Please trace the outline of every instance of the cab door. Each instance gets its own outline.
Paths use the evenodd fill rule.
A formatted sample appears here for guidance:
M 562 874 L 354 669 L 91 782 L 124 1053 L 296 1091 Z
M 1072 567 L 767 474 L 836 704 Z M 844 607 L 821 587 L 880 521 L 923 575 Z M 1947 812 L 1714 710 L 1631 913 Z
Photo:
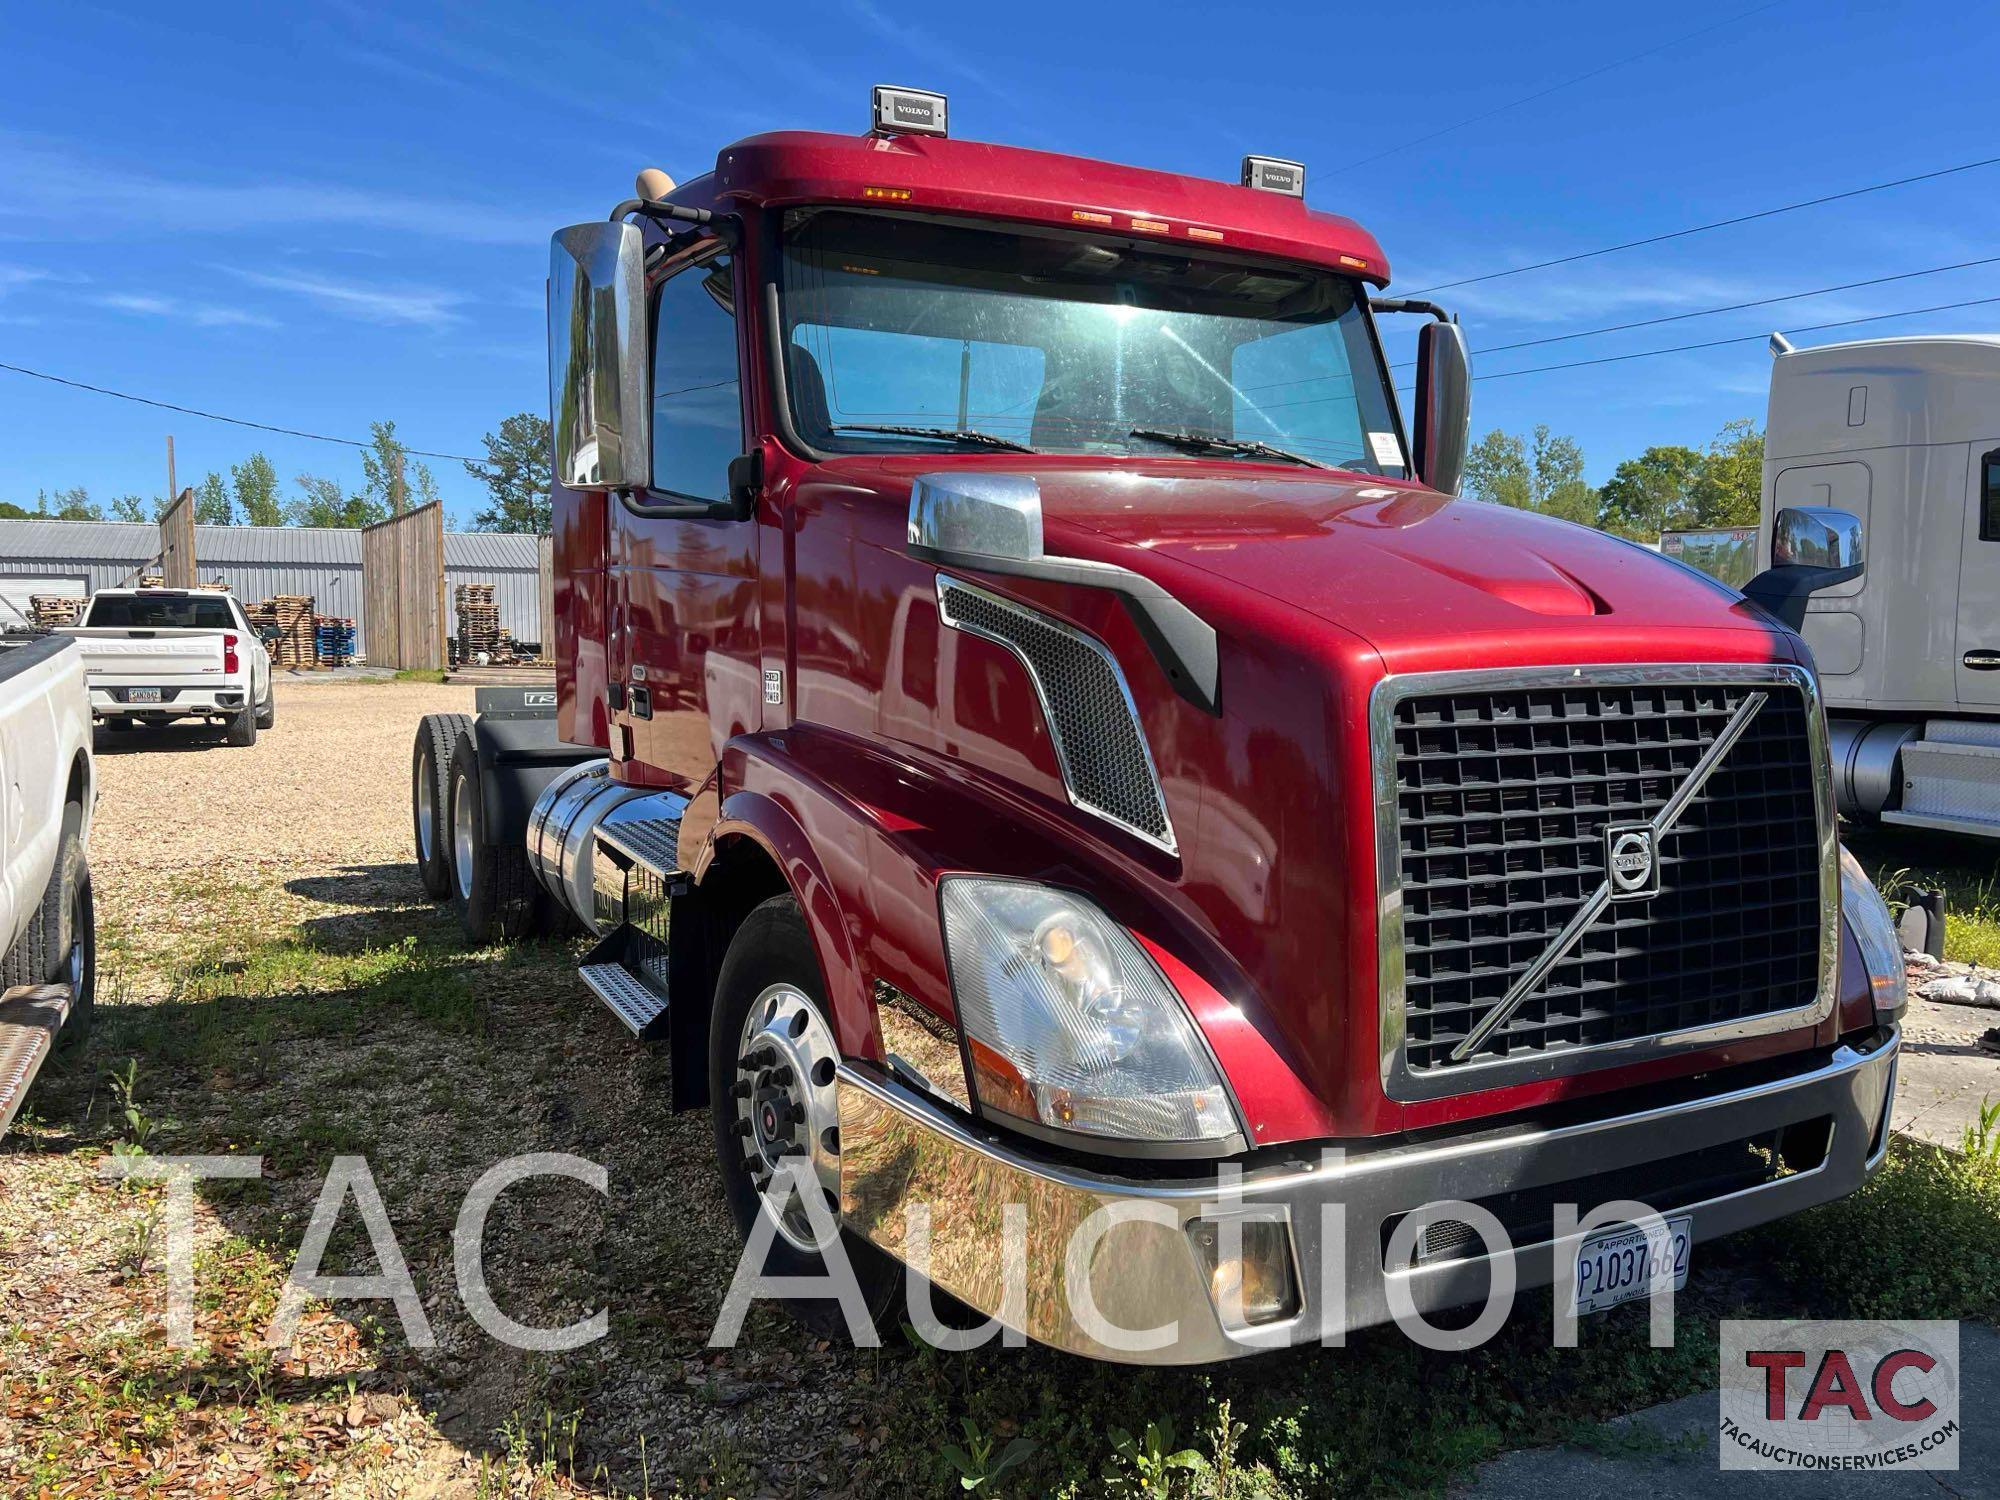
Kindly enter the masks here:
M 709 776 L 730 736 L 759 728 L 757 594 L 758 528 L 754 521 L 685 514 L 705 504 L 725 507 L 730 495 L 730 463 L 745 452 L 737 267 L 721 242 L 706 237 L 669 257 L 652 288 L 650 483 L 611 498 L 612 703 L 613 751 L 629 761 L 628 780 L 689 789 Z
M 1955 666 L 1958 703 L 1978 707 L 2000 706 L 2000 440 L 1974 443 L 1971 449 L 1968 499 L 1964 544 L 1961 552 L 1956 617 Z

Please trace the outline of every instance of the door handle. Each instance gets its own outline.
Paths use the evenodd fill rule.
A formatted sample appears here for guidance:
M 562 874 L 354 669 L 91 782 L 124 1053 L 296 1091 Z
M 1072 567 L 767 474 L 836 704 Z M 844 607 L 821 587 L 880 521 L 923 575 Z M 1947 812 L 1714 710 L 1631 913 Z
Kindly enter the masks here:
M 1968 669 L 1980 671 L 1991 671 L 2000 670 L 2000 650 L 1986 649 L 1977 649 L 1963 653 L 1962 664 Z

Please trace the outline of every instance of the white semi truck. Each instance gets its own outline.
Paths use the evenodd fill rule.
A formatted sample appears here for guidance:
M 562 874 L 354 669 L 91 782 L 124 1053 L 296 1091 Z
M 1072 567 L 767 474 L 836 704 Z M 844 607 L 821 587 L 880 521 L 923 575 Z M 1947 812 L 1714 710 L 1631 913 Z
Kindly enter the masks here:
M 2000 839 L 2000 335 L 1954 335 L 1868 340 L 1792 350 L 1777 339 L 1770 386 L 1758 567 L 1772 562 L 1774 518 L 1783 508 L 1816 507 L 1846 511 L 1861 519 L 1867 570 L 1804 601 L 1803 633 L 1816 659 L 1829 716 L 1836 799 L 1847 817 Z

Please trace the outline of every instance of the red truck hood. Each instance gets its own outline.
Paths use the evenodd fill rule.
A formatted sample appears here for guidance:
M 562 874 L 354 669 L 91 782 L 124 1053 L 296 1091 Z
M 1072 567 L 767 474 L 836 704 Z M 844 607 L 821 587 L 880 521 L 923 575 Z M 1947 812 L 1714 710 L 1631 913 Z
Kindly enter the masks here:
M 1733 591 L 1647 550 L 1596 531 L 1507 507 L 1453 499 L 1413 486 L 1240 466 L 1223 474 L 1177 475 L 1162 469 L 1040 472 L 1051 553 L 1072 550 L 1122 563 L 1173 587 L 1172 572 L 1182 566 L 1286 602 L 1370 643 L 1391 671 L 1410 671 L 1535 652 L 1535 637 L 1603 638 L 1638 636 L 1693 649 L 1688 631 L 1749 633 L 1724 654 L 1790 657 L 1770 626 L 1747 609 Z

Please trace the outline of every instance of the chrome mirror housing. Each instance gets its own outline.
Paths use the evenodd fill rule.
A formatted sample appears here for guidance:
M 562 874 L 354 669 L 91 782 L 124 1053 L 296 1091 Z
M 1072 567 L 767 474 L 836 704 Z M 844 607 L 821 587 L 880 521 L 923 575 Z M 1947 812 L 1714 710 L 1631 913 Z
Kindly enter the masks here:
M 1038 483 L 1031 475 L 988 473 L 931 473 L 917 478 L 912 486 L 907 539 L 910 546 L 937 559 L 975 566 L 981 560 L 1031 562 L 1044 557 L 1043 511 Z
M 1863 534 L 1859 517 L 1832 507 L 1787 507 L 1776 512 L 1772 533 L 1772 565 L 1743 585 L 1744 596 L 1794 632 L 1802 630 L 1808 599 L 1814 594 L 1861 577 L 1864 570 Z
M 1860 568 L 1864 563 L 1863 539 L 1860 518 L 1846 511 L 1828 507 L 1787 507 L 1776 512 L 1772 542 L 1772 567 Z
M 641 486 L 650 479 L 650 457 L 643 240 L 639 226 L 621 222 L 593 222 L 562 229 L 552 237 L 548 286 L 548 324 L 554 483 L 573 489 L 604 490 Z

